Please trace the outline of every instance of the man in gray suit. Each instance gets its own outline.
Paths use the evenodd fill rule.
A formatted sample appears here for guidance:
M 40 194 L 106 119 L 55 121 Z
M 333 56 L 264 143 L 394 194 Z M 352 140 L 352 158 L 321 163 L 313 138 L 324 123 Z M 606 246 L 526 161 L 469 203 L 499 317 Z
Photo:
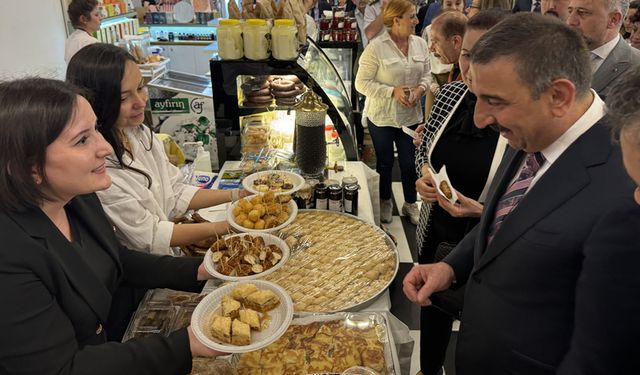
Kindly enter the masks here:
M 465 301 L 456 355 L 457 375 L 558 374 L 590 374 L 595 375 L 630 374 L 640 368 L 640 360 L 634 340 L 640 335 L 640 326 L 628 322 L 640 308 L 637 266 L 640 262 L 640 208 L 632 201 L 633 185 L 623 169 L 620 147 L 611 144 L 603 102 L 590 87 L 589 57 L 583 40 L 578 33 L 556 18 L 520 12 L 504 20 L 481 37 L 472 50 L 470 71 L 477 100 L 474 118 L 477 127 L 496 127 L 510 144 L 490 188 L 480 222 L 441 263 L 414 266 L 403 282 L 404 293 L 414 304 L 429 305 L 433 293 L 466 281 Z
M 603 99 L 608 95 L 613 85 L 619 81 L 621 76 L 629 69 L 640 65 L 640 51 L 633 49 L 620 37 L 619 31 L 629 7 L 629 0 L 571 0 L 569 7 L 569 16 L 567 20 L 568 24 L 582 34 L 588 48 L 591 52 L 590 56 L 593 75 L 592 82 L 592 87 Z

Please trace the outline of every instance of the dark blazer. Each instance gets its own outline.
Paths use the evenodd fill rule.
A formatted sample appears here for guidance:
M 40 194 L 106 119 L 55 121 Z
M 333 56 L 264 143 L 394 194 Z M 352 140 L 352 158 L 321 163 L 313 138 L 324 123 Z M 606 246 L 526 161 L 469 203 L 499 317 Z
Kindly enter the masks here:
M 628 374 L 621 369 L 633 361 L 638 364 L 637 345 L 633 342 L 640 334 L 636 320 L 640 305 L 637 295 L 640 285 L 637 267 L 640 262 L 640 208 L 632 201 L 633 185 L 624 171 L 619 147 L 612 145 L 608 129 L 599 123 L 578 138 L 542 176 L 503 223 L 490 245 L 486 246 L 487 232 L 494 215 L 496 204 L 519 167 L 525 153 L 511 149 L 506 154 L 489 191 L 487 202 L 479 224 L 461 242 L 445 261 L 453 267 L 458 281 L 467 281 L 461 331 L 458 339 L 456 361 L 458 375 L 547 374 Z
M 185 374 L 191 370 L 191 356 L 186 329 L 179 330 L 166 337 L 155 335 L 129 341 L 125 343 L 107 342 L 103 327 L 110 325 L 107 320 L 114 292 L 121 284 L 147 288 L 164 287 L 197 292 L 202 286 L 196 279 L 197 269 L 202 259 L 160 257 L 126 249 L 119 244 L 95 194 L 75 198 L 68 205 L 68 214 L 84 222 L 111 260 L 111 272 L 106 283 L 98 279 L 84 260 L 41 210 L 35 209 L 12 215 L 0 213 L 0 330 L 0 374 Z
M 520 12 L 531 12 L 533 2 L 531 1 L 533 0 L 515 0 L 515 3 L 513 9 L 512 8 L 513 13 Z
M 624 78 L 624 73 L 633 68 L 640 66 L 640 51 L 632 47 L 621 37 L 612 51 L 593 75 L 592 80 L 592 87 L 604 100 L 613 86 Z

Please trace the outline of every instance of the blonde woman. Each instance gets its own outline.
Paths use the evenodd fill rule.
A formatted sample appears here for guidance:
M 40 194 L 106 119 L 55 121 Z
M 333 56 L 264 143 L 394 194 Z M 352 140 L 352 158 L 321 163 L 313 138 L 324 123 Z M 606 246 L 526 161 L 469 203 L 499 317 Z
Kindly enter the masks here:
M 416 202 L 415 182 L 417 178 L 415 167 L 415 147 L 412 142 L 412 138 L 403 133 L 402 126 L 407 126 L 413 129 L 424 119 L 419 99 L 424 95 L 428 87 L 429 66 L 427 45 L 423 39 L 414 35 L 415 27 L 418 22 L 415 3 L 407 0 L 390 0 L 383 10 L 383 20 L 387 31 L 368 44 L 361 56 L 355 83 L 357 91 L 366 96 L 364 114 L 377 156 L 377 170 L 380 175 L 381 222 L 388 223 L 392 222 L 391 177 L 394 160 L 394 144 L 397 150 L 405 202 L 401 210 L 403 214 L 409 217 L 412 223 L 418 224 L 419 212 Z

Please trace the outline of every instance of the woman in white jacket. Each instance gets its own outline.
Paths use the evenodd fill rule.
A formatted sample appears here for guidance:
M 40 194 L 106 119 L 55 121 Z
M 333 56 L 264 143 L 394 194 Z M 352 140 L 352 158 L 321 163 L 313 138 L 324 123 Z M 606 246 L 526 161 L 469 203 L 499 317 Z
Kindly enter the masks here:
M 107 44 L 94 44 L 79 51 L 71 60 L 67 72 L 67 80 L 91 92 L 91 105 L 98 118 L 97 123 L 99 130 L 115 151 L 107 160 L 108 172 L 112 179 L 111 187 L 98 193 L 101 202 L 116 231 L 116 236 L 127 247 L 156 254 L 173 254 L 171 247 L 190 244 L 210 237 L 228 232 L 228 222 L 175 225 L 171 220 L 191 209 L 207 207 L 235 200 L 246 192 L 237 190 L 229 191 L 199 189 L 181 182 L 183 177 L 178 169 L 169 163 L 162 144 L 148 127 L 143 124 L 145 107 L 148 95 L 143 83 L 140 71 L 133 58 L 126 50 Z
M 65 43 L 65 53 L 64 58 L 67 65 L 70 60 L 79 50 L 88 45 L 100 42 L 91 35 L 100 29 L 101 21 L 99 14 L 99 4 L 97 0 L 72 0 L 69 5 L 67 10 L 69 18 L 75 30 L 70 34 Z
M 405 203 L 401 210 L 414 224 L 418 223 L 419 213 L 416 202 L 415 182 L 417 178 L 415 170 L 415 148 L 410 137 L 403 133 L 402 126 L 407 126 L 414 129 L 424 120 L 420 100 L 428 88 L 429 76 L 428 52 L 426 42 L 414 34 L 415 27 L 418 22 L 415 4 L 408 0 L 390 0 L 383 10 L 383 18 L 387 31 L 370 42 L 361 55 L 355 83 L 356 89 L 366 97 L 364 112 L 376 153 L 377 163 L 377 170 L 380 175 L 381 222 L 388 223 L 392 221 L 391 176 L 394 159 L 394 143 L 397 149 Z

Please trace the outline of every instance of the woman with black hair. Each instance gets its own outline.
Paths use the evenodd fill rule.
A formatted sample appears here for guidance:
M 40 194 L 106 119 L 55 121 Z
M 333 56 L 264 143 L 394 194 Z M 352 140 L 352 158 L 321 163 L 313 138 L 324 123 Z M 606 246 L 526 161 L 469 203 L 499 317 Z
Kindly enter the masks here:
M 100 42 L 91 35 L 100 29 L 101 23 L 99 12 L 99 4 L 97 0 L 72 0 L 69 5 L 67 11 L 69 19 L 76 30 L 70 34 L 65 43 L 65 52 L 64 59 L 67 64 L 70 60 L 77 51 L 88 45 Z
M 212 356 L 222 354 L 204 346 L 194 335 L 190 327 L 179 329 L 165 337 L 157 333 L 125 342 L 107 342 L 107 334 L 116 326 L 128 323 L 113 319 L 112 313 L 120 303 L 118 291 L 124 286 L 143 288 L 167 288 L 195 292 L 202 290 L 202 280 L 213 278 L 203 269 L 202 258 L 158 256 L 132 251 L 119 244 L 94 192 L 110 187 L 111 182 L 105 163 L 113 150 L 96 129 L 96 118 L 89 103 L 74 86 L 59 81 L 37 78 L 0 83 L 0 200 L 0 291 L 2 306 L 0 313 L 0 374 L 62 375 L 85 374 L 184 374 L 191 372 L 192 356 Z
M 99 130 L 115 151 L 107 159 L 107 169 L 114 183 L 107 189 L 97 193 L 109 218 L 116 228 L 116 235 L 125 246 L 142 251 L 158 254 L 173 254 L 172 247 L 190 244 L 228 232 L 228 222 L 175 225 L 171 220 L 191 209 L 198 209 L 228 202 L 246 195 L 246 191 L 233 190 L 229 191 L 200 189 L 182 182 L 183 177 L 178 168 L 170 164 L 162 144 L 148 127 L 143 124 L 145 107 L 148 97 L 140 71 L 133 57 L 126 50 L 107 44 L 93 44 L 79 51 L 70 62 L 67 72 L 67 81 L 88 90 L 91 95 L 90 102 L 97 116 Z

